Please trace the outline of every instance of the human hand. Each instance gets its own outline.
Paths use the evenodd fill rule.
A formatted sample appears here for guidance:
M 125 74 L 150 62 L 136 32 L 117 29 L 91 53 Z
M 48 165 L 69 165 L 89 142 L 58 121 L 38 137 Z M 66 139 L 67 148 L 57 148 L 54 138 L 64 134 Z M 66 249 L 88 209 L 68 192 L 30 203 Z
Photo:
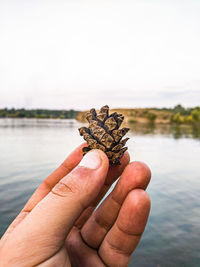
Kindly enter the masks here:
M 149 169 L 145 164 L 137 162 L 133 162 L 129 164 L 129 155 L 126 151 L 121 160 L 122 164 L 109 167 L 108 157 L 101 150 L 93 150 L 85 155 L 82 160 L 82 147 L 86 145 L 84 144 L 73 151 L 65 161 L 48 177 L 44 180 L 31 197 L 20 213 L 6 231 L 0 242 L 0 267 L 59 266 L 95 267 L 106 266 L 128 266 L 132 252 L 134 251 L 140 239 L 145 227 L 150 209 L 150 199 L 145 190 L 150 180 L 151 173 Z M 114 189 L 95 211 L 94 210 L 112 184 L 121 174 L 121 176 Z

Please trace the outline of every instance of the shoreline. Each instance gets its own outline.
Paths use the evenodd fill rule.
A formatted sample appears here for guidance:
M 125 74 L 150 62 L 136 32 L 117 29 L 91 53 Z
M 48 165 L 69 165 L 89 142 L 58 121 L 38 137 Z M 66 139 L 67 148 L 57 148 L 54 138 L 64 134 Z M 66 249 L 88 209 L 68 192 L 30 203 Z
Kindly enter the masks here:
M 186 108 L 180 105 L 178 105 L 173 108 L 127 108 L 111 109 L 110 114 L 116 112 L 124 116 L 124 121 L 122 127 L 126 125 L 137 123 L 144 124 L 151 124 L 160 125 L 158 124 L 167 125 L 176 125 L 181 124 L 200 126 L 200 107 Z M 82 123 L 87 122 L 86 118 L 86 114 L 88 110 L 83 111 L 71 109 L 67 110 L 59 110 L 37 109 L 23 109 L 25 108 L 17 109 L 13 108 L 9 109 L 5 108 L 0 110 L 0 118 L 23 118 L 46 119 L 76 119 L 77 121 Z
M 200 122 L 192 123 L 181 123 L 165 121 L 157 121 L 151 122 L 147 120 L 142 120 L 138 119 L 140 120 L 129 121 L 125 120 L 122 125 L 122 127 L 128 126 L 130 127 L 135 125 L 152 126 L 185 126 L 200 127 Z M 26 119 L 31 120 L 55 120 L 59 121 L 70 120 L 74 120 L 80 123 L 86 124 L 89 123 L 85 120 L 81 120 L 76 118 L 61 118 L 37 117 L 0 117 L 0 120 L 6 119 L 10 120 L 8 119 L 26 120 Z

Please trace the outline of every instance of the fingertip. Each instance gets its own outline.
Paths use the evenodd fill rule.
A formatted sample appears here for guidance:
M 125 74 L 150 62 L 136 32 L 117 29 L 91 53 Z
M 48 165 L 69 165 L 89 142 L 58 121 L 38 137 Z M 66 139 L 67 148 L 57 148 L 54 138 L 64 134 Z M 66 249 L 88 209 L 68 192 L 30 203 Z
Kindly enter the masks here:
M 82 143 L 79 147 L 80 148 L 87 147 L 88 146 L 87 142 Z
M 83 148 L 88 146 L 87 143 L 88 142 L 85 142 L 83 143 L 77 147 L 77 151 L 78 153 L 81 157 L 82 159 L 83 157 Z
M 122 157 L 121 160 L 121 165 L 126 166 L 130 161 L 130 156 L 127 150 Z
M 129 163 L 129 164 L 125 169 L 126 178 L 130 180 L 134 179 L 134 184 L 138 187 L 146 188 L 148 185 L 151 179 L 151 171 L 150 169 L 145 163 L 137 161 L 136 161 Z
M 150 181 L 151 177 L 151 171 L 147 164 L 143 162 L 139 161 L 134 161 L 130 163 L 131 169 L 132 167 L 136 170 L 138 171 L 136 172 L 140 172 L 146 174 L 146 177 L 147 175 Z
M 64 167 L 68 172 L 72 170 L 74 168 L 79 164 L 83 157 L 83 153 L 82 148 L 88 145 L 86 144 L 88 143 L 84 142 L 73 150 L 66 159 L 62 162 L 61 167 Z
M 72 153 L 76 153 L 74 152 L 82 154 L 83 151 L 82 150 L 83 147 L 87 147 L 87 142 L 85 142 L 81 144 L 72 151 Z

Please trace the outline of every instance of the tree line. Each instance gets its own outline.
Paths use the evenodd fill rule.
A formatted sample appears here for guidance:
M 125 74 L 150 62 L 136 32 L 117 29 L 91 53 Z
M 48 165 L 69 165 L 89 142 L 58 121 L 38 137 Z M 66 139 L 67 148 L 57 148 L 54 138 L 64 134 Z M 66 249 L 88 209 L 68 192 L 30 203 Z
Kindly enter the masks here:
M 179 104 L 180 105 L 177 105 L 173 108 L 150 108 L 136 109 L 132 109 L 132 110 L 129 115 L 129 120 L 130 122 L 134 122 L 138 121 L 137 118 L 145 118 L 148 122 L 152 123 L 156 123 L 159 121 L 165 121 L 165 123 L 176 124 L 200 124 L 200 108 L 199 106 L 191 108 L 186 108 Z
M 57 110 L 39 109 L 23 109 L 25 108 L 20 109 L 10 108 L 12 109 L 5 108 L 4 109 L 0 109 L 0 118 L 54 118 L 67 119 L 71 119 L 76 118 L 78 111 L 72 109 L 68 110 Z
M 130 109 L 130 114 L 127 114 L 130 122 L 134 122 L 136 117 L 141 117 L 146 118 L 149 122 L 154 123 L 158 119 L 165 119 L 169 123 L 182 124 L 186 123 L 195 124 L 200 124 L 200 107 L 186 108 L 179 104 L 172 108 L 156 108 Z M 74 119 L 78 117 L 79 111 L 73 109 L 67 110 L 59 110 L 37 109 L 23 109 L 25 108 L 17 109 L 13 108 L 9 109 L 5 108 L 0 110 L 0 118 L 47 118 Z M 85 113 L 81 112 L 79 114 L 83 113 L 82 116 L 85 116 Z

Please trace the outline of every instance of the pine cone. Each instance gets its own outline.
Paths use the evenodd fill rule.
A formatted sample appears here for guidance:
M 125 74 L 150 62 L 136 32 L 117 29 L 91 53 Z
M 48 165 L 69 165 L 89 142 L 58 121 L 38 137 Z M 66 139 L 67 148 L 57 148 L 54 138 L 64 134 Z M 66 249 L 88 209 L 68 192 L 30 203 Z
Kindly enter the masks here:
M 123 147 L 129 138 L 121 139 L 129 130 L 129 128 L 124 128 L 118 129 L 124 120 L 124 116 L 115 112 L 109 115 L 109 108 L 107 105 L 102 107 L 98 114 L 95 109 L 91 109 L 86 115 L 86 119 L 87 119 L 89 123 L 89 127 L 81 127 L 79 130 L 81 136 L 87 141 L 88 147 L 83 147 L 83 156 L 92 149 L 99 149 L 105 152 L 108 157 L 110 165 L 116 164 L 120 165 L 120 160 L 124 153 L 127 149 L 127 147 Z

